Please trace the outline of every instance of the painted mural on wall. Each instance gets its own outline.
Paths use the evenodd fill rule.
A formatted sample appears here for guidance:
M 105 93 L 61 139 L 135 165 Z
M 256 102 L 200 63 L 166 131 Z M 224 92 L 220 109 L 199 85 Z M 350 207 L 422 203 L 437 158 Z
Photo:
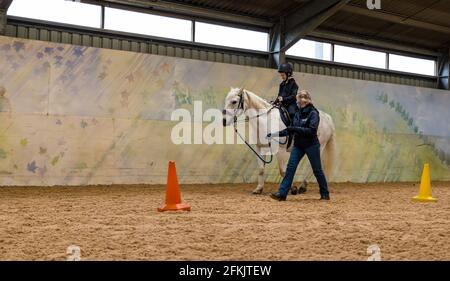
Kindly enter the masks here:
M 267 99 L 273 98 L 277 92 L 279 78 L 276 72 L 268 69 L 192 60 L 121 51 L 85 47 L 4 37 L 0 37 L 0 185 L 66 185 L 144 183 L 165 183 L 168 160 L 175 160 L 180 181 L 186 183 L 256 182 L 256 158 L 242 145 L 176 145 L 171 142 L 171 130 L 177 122 L 170 121 L 172 110 L 184 107 L 193 113 L 194 101 L 203 101 L 203 110 L 222 107 L 224 98 L 231 87 L 243 87 Z M 418 181 L 424 163 L 430 163 L 433 180 L 450 180 L 450 94 L 444 91 L 323 76 L 294 73 L 301 88 L 310 90 L 317 107 L 331 114 L 336 124 L 339 150 L 337 168 L 332 181 L 374 182 L 379 181 Z M 270 165 L 267 180 L 273 182 L 280 180 L 276 163 Z M 299 175 L 307 173 L 305 162 Z

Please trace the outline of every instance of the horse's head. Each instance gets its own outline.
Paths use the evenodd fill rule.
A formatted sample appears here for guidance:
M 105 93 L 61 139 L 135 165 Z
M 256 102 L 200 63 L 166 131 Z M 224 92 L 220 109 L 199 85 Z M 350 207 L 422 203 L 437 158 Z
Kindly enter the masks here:
M 227 95 L 225 99 L 225 103 L 223 111 L 223 126 L 228 126 L 232 124 L 235 120 L 235 119 L 241 115 L 245 112 L 245 98 L 244 89 L 236 88 L 231 88 L 230 92 Z

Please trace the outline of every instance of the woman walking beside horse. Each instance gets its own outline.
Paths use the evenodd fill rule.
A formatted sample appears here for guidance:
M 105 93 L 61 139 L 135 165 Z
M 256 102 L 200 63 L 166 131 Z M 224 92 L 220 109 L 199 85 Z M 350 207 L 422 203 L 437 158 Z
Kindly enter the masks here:
M 268 138 L 278 136 L 282 137 L 290 134 L 294 134 L 294 147 L 290 155 L 285 175 L 280 185 L 279 191 L 271 194 L 271 198 L 281 201 L 285 201 L 292 184 L 298 165 L 306 153 L 313 171 L 319 185 L 320 189 L 321 200 L 330 200 L 327 181 L 322 168 L 320 153 L 320 143 L 317 135 L 320 119 L 319 112 L 313 105 L 310 93 L 307 91 L 300 91 L 296 98 L 299 109 L 294 117 L 293 124 L 284 130 L 273 134 L 268 134 Z

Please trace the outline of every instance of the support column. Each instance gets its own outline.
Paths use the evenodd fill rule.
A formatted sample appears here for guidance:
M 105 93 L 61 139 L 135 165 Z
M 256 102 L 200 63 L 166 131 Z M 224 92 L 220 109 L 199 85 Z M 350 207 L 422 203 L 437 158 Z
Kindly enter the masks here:
M 5 9 L 0 9 L 0 35 L 5 35 L 6 33 L 6 26 L 7 22 L 6 11 Z
M 445 54 L 442 55 L 438 60 L 438 87 L 439 89 L 450 90 L 449 83 L 450 62 L 450 49 L 448 49 Z
M 12 0 L 0 0 L 0 35 L 4 35 L 6 34 L 7 16 L 6 17 L 7 11 L 12 2 Z
M 283 16 L 278 23 L 270 30 L 269 47 L 270 54 L 269 61 L 269 67 L 274 68 L 278 68 L 281 64 L 285 62 L 285 52 L 282 48 L 285 44 L 285 21 Z

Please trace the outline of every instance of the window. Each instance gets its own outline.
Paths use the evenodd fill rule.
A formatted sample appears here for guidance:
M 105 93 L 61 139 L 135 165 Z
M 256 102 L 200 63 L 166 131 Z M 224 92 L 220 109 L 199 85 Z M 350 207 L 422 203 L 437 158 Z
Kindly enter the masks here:
M 394 70 L 407 72 L 427 75 L 434 76 L 436 75 L 436 63 L 434 60 L 420 59 L 416 58 L 397 55 L 389 54 L 389 69 Z
M 286 54 L 289 55 L 298 56 L 303 57 L 324 60 L 331 60 L 331 44 L 302 39 L 297 43 L 287 50 Z
M 141 13 L 118 9 L 110 8 L 105 8 L 105 29 L 115 30 L 119 31 L 169 38 L 191 41 L 191 34 L 192 22 L 188 20 L 185 20 Z
M 346 63 L 351 64 L 371 67 L 380 68 L 386 68 L 386 53 L 382 52 L 372 51 L 364 49 L 355 48 L 338 45 L 335 45 L 335 52 L 334 57 L 336 62 Z
M 64 0 L 14 0 L 6 13 L 9 15 L 35 19 L 56 22 L 90 27 L 101 28 L 101 10 L 100 6 L 88 4 L 72 2 Z
M 196 22 L 195 33 L 195 41 L 197 42 L 224 46 L 263 51 L 268 51 L 268 34 L 263 32 L 259 32 L 242 29 L 228 27 L 204 23 L 200 22 Z

